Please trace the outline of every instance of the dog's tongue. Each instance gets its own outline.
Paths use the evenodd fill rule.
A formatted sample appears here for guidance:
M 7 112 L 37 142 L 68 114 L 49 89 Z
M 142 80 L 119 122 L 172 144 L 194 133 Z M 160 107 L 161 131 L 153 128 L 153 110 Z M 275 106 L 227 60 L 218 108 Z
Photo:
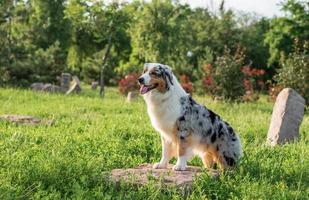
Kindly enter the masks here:
M 142 86 L 140 90 L 140 93 L 143 94 L 147 93 L 149 90 L 150 89 L 146 86 Z

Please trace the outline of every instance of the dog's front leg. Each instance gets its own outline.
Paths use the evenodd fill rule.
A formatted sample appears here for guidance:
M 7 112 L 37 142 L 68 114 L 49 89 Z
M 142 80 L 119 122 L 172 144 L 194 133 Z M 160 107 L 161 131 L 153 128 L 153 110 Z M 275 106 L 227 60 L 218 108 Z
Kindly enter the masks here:
M 181 117 L 176 121 L 176 125 L 177 135 L 176 133 L 177 139 L 177 148 L 178 158 L 176 164 L 173 168 L 173 170 L 180 171 L 186 170 L 187 166 L 187 160 L 189 159 L 190 155 L 189 149 L 190 147 L 190 132 L 188 122 L 186 119 L 185 115 Z
M 161 159 L 159 163 L 155 163 L 153 166 L 154 169 L 158 169 L 167 168 L 167 166 L 172 157 L 175 156 L 175 145 L 172 143 L 168 141 L 162 136 L 161 135 L 162 149 L 162 155 Z
M 187 166 L 187 161 L 189 156 L 188 153 L 188 138 L 186 138 L 182 136 L 180 136 L 178 142 L 177 148 L 178 154 L 178 158 L 176 164 L 173 168 L 173 170 L 178 171 L 182 171 L 186 170 Z

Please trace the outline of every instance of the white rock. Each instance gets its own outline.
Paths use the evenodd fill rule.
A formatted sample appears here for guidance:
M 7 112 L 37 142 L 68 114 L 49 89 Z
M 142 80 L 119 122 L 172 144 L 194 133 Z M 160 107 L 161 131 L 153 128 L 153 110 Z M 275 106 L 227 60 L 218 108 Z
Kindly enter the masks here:
M 283 144 L 286 142 L 293 141 L 299 137 L 299 130 L 304 114 L 305 103 L 305 99 L 294 90 L 290 88 L 284 88 L 279 94 L 276 99 L 273 111 L 270 125 L 267 138 L 267 142 L 272 146 L 279 144 Z
M 131 102 L 135 100 L 137 97 L 137 92 L 133 91 L 131 92 L 129 92 L 127 96 L 127 102 Z

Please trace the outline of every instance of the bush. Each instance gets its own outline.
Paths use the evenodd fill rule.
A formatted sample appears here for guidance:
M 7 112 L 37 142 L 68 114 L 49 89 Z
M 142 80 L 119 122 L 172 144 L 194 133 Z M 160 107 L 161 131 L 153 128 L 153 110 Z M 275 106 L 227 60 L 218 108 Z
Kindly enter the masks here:
M 2 74 L 0 77 L 0 86 L 2 86 L 8 82 L 9 80 L 10 79 L 8 70 L 5 70 L 7 69 L 1 66 L 0 67 L 0 74 Z
M 57 40 L 56 42 L 45 49 L 40 48 L 27 51 L 20 51 L 20 58 L 16 59 L 11 63 L 10 67 L 7 67 L 5 71 L 6 82 L 10 84 L 21 86 L 27 86 L 34 82 L 42 82 L 57 83 L 57 76 L 61 75 L 61 73 L 65 71 L 66 67 L 64 61 L 65 53 L 60 49 L 60 44 Z
M 57 40 L 55 43 L 50 46 L 46 49 L 39 49 L 35 51 L 34 56 L 32 59 L 33 66 L 32 68 L 34 71 L 33 75 L 29 76 L 31 77 L 30 81 L 45 82 L 56 82 L 59 75 L 66 70 L 66 67 L 64 61 L 65 56 L 60 47 L 60 44 Z
M 193 85 L 188 76 L 184 75 L 183 74 L 180 78 L 180 81 L 181 85 L 185 91 L 191 95 L 192 95 L 193 91 Z
M 215 97 L 219 97 L 227 99 L 236 100 L 241 99 L 245 101 L 252 101 L 258 99 L 258 94 L 253 92 L 257 89 L 263 89 L 265 86 L 262 76 L 265 74 L 265 70 L 261 69 L 257 69 L 252 67 L 248 65 L 247 66 L 239 67 L 242 62 L 243 54 L 239 49 L 235 56 L 225 53 L 223 57 L 219 57 L 216 63 L 220 63 L 219 69 L 214 68 L 211 64 L 206 64 L 203 68 L 202 88 L 209 94 Z M 228 85 L 227 81 L 236 76 L 233 74 L 237 74 L 238 79 L 232 80 L 235 81 L 230 83 L 237 85 L 241 90 L 239 91 L 233 91 L 234 87 Z M 236 98 L 227 98 L 220 94 L 220 84 L 217 83 L 222 83 L 221 90 L 222 92 L 229 93 L 230 97 L 232 95 Z M 215 72 L 216 74 L 220 70 L 224 72 L 221 76 L 215 76 Z M 227 77 L 229 78 L 222 81 L 223 77 Z M 216 83 L 214 77 L 216 77 L 217 82 Z M 228 70 L 223 70 L 228 67 Z M 222 85 L 224 87 L 222 90 Z
M 130 92 L 133 91 L 137 91 L 139 90 L 139 86 L 137 82 L 139 75 L 135 73 L 133 73 L 126 75 L 124 78 L 119 81 L 119 92 L 124 95 L 126 95 Z
M 276 98 L 282 89 L 283 89 L 285 88 L 279 85 L 270 85 L 268 90 L 269 98 L 271 101 L 275 101 L 276 99 Z
M 308 42 L 304 42 L 306 43 L 300 48 L 297 47 L 298 45 L 296 40 L 295 50 L 286 57 L 283 54 L 281 57 L 280 64 L 280 68 L 277 75 L 275 75 L 274 80 L 277 81 L 277 85 L 278 85 L 285 88 L 286 87 L 292 88 L 294 89 L 305 98 L 307 106 L 308 104 L 309 106 L 309 67 Z
M 94 81 L 99 81 L 100 77 L 100 67 L 102 66 L 102 62 L 101 59 L 97 59 L 92 57 L 87 57 L 82 63 L 81 79 L 82 77 L 83 79 L 83 81 L 87 83 L 90 83 Z
M 245 91 L 243 83 L 244 75 L 241 71 L 241 67 L 243 66 L 244 55 L 242 50 L 239 47 L 234 55 L 231 54 L 229 49 L 225 49 L 224 55 L 217 58 L 214 64 L 214 68 L 212 69 L 214 85 L 214 89 L 213 91 L 215 96 L 228 100 L 233 100 L 231 101 L 240 100 L 245 93 Z

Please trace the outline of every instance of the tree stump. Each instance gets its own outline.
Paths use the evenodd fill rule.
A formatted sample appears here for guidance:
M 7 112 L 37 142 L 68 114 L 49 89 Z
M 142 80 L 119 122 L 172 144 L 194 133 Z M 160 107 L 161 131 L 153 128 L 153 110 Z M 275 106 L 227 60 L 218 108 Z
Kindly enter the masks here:
M 299 137 L 299 130 L 304 114 L 305 103 L 305 99 L 294 90 L 290 88 L 284 88 L 279 94 L 276 99 L 273 111 L 270 125 L 267 138 L 267 142 L 272 146 L 279 144 L 283 144 L 287 142 L 295 140 Z

